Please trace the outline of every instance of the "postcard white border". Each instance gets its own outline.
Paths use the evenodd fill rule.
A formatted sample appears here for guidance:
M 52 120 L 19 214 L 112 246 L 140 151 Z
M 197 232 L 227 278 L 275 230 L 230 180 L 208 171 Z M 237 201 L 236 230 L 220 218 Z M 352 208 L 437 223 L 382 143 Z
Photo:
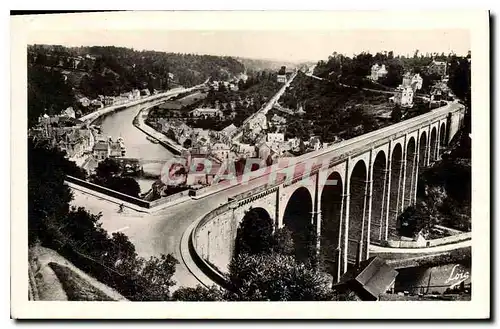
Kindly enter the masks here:
M 412 11 L 356 12 L 138 12 L 53 15 L 11 17 L 11 169 L 11 315 L 15 318 L 142 318 L 330 318 L 487 318 L 490 313 L 490 185 L 489 120 L 489 21 L 487 11 Z M 472 204 L 473 232 L 472 265 L 473 279 L 472 300 L 468 302 L 270 302 L 233 303 L 173 302 L 122 303 L 102 302 L 28 302 L 27 247 L 27 197 L 26 110 L 27 106 L 26 77 L 26 48 L 31 31 L 51 30 L 55 31 L 71 29 L 91 30 L 110 29 L 135 30 L 168 29 L 209 30 L 270 30 L 403 29 L 407 30 L 438 29 L 465 29 L 470 31 L 472 58 L 472 164 Z

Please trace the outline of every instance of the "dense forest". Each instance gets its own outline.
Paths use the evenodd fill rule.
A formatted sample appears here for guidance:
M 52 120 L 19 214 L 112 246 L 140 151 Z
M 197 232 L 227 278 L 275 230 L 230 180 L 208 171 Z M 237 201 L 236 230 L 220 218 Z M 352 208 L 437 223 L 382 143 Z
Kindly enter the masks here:
M 164 90 L 181 85 L 187 87 L 201 83 L 208 78 L 216 80 L 227 80 L 245 71 L 244 64 L 231 57 L 170 53 L 151 51 L 137 51 L 128 48 L 114 47 L 77 47 L 69 48 L 61 46 L 32 45 L 28 47 L 28 97 L 30 123 L 42 113 L 55 114 L 76 103 L 76 97 L 84 97 L 95 98 L 99 95 L 112 96 L 135 89 Z

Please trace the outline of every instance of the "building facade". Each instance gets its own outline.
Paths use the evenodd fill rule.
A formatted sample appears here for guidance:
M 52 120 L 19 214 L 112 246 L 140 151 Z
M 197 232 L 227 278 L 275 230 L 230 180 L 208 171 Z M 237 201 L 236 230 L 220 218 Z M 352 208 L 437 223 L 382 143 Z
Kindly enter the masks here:
M 384 64 L 380 65 L 377 63 L 371 67 L 371 72 L 370 79 L 374 81 L 377 81 L 378 79 L 386 76 L 388 72 Z

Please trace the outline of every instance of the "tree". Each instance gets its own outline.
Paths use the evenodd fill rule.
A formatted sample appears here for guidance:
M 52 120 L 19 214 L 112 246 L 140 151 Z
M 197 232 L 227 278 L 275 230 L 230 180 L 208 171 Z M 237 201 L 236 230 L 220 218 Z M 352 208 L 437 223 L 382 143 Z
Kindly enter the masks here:
M 396 123 L 401 121 L 403 114 L 401 107 L 398 105 L 396 105 L 392 111 L 391 116 L 392 121 Z
M 142 297 L 141 295 L 142 300 L 155 301 L 165 301 L 170 299 L 170 288 L 175 285 L 175 281 L 173 281 L 172 277 L 175 272 L 175 266 L 180 263 L 170 254 L 166 255 L 163 254 L 159 257 L 151 257 L 146 262 L 140 273 L 140 280 L 141 286 L 145 288 Z
M 235 246 L 235 255 L 246 254 L 257 254 L 271 252 L 273 224 L 271 220 L 265 211 L 259 211 L 255 209 L 250 209 L 245 215 L 237 231 L 237 234 Z
M 112 177 L 117 176 L 120 172 L 121 171 L 118 162 L 111 158 L 106 158 L 105 160 L 99 163 L 96 169 L 96 174 L 98 177 L 106 180 Z
M 232 288 L 228 298 L 237 301 L 323 301 L 332 300 L 331 282 L 327 276 L 321 273 L 309 268 L 304 264 L 296 262 L 293 257 L 281 255 L 276 253 L 271 254 L 251 255 L 241 255 L 233 259 L 229 266 L 229 280 Z
M 96 173 L 92 180 L 95 184 L 102 185 L 113 190 L 138 198 L 141 192 L 140 187 L 136 180 L 130 177 L 120 177 L 121 171 L 120 165 L 114 159 L 108 158 L 98 164 L 100 165 L 96 168 Z
M 403 66 L 399 61 L 393 60 L 394 61 L 389 61 L 387 64 L 387 70 L 388 72 L 386 76 L 380 79 L 380 83 L 386 86 L 395 88 L 396 87 L 402 82 L 402 78 L 404 70 Z
M 80 178 L 85 178 L 85 172 L 77 167 L 75 163 L 66 159 L 63 152 L 55 148 L 50 147 L 47 142 L 36 142 L 28 138 L 28 224 L 29 242 L 33 243 L 39 240 L 47 242 L 51 242 L 51 235 L 46 233 L 48 219 L 55 219 L 64 218 L 69 211 L 69 203 L 72 199 L 72 195 L 68 187 L 64 182 L 67 174 Z
M 40 66 L 28 66 L 28 127 L 31 127 L 38 123 L 38 118 L 44 114 L 52 115 L 59 114 L 68 107 L 72 105 L 74 100 L 74 93 L 70 85 L 66 83 L 63 75 L 58 70 L 45 68 Z
M 109 188 L 117 191 L 121 193 L 129 195 L 138 199 L 141 191 L 138 182 L 134 178 L 130 177 L 111 177 L 104 182 L 105 186 Z
M 74 170 L 75 164 L 64 158 L 64 153 L 56 149 L 51 148 L 45 143 L 38 144 L 29 139 L 28 144 L 28 236 L 30 246 L 37 244 L 56 250 L 78 267 L 93 276 L 100 281 L 114 288 L 131 300 L 169 300 L 169 290 L 175 283 L 172 279 L 177 261 L 172 255 L 162 255 L 145 260 L 137 256 L 134 246 L 123 233 L 114 233 L 110 238 L 100 223 L 101 214 L 92 214 L 83 208 L 70 208 L 69 204 L 72 198 L 71 192 L 64 182 L 66 175 L 65 170 Z
M 448 71 L 449 75 L 449 85 L 454 94 L 459 98 L 463 100 L 470 99 L 470 90 L 471 86 L 470 81 L 470 64 L 467 58 L 463 57 L 458 57 L 454 54 L 451 58 Z
M 198 285 L 194 288 L 188 287 L 182 287 L 178 289 L 174 292 L 172 296 L 172 300 L 177 301 L 224 301 L 226 292 L 214 286 L 207 288 Z
M 293 242 L 292 231 L 286 227 L 281 228 L 276 230 L 273 236 L 273 251 L 279 254 L 287 256 L 292 256 L 294 253 L 294 246 Z

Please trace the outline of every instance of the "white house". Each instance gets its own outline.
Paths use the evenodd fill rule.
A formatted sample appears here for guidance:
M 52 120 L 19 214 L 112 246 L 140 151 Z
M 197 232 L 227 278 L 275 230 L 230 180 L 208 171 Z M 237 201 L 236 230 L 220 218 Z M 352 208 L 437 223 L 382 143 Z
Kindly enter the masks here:
M 67 109 L 63 111 L 62 116 L 73 118 L 75 118 L 76 117 L 75 112 L 73 108 L 74 107 L 68 107 Z
M 287 81 L 286 75 L 284 73 L 283 75 L 279 74 L 277 76 L 277 82 L 280 83 L 286 83 Z
M 384 64 L 380 65 L 377 63 L 371 67 L 371 74 L 370 76 L 371 80 L 376 81 L 380 78 L 386 76 L 388 72 Z
M 227 145 L 223 143 L 216 143 L 211 146 L 211 153 L 218 159 L 223 161 L 229 157 L 230 149 L 231 148 Z
M 395 103 L 403 107 L 412 107 L 413 105 L 413 100 L 414 92 L 412 87 L 410 86 L 404 86 L 400 85 L 396 90 L 396 91 L 395 95 L 393 99 L 394 103 Z
M 78 100 L 80 104 L 84 107 L 88 107 L 90 105 L 91 101 L 87 97 L 83 97 Z
M 416 91 L 417 90 L 422 88 L 422 83 L 423 81 L 419 74 L 412 75 L 408 72 L 403 75 L 402 84 L 396 89 L 395 94 L 391 99 L 394 103 L 399 105 L 402 107 L 413 107 L 413 98 Z
M 256 157 L 256 147 L 252 145 L 248 144 L 243 144 L 239 143 L 237 149 L 239 154 L 240 154 L 246 157 Z
M 230 124 L 230 125 L 221 130 L 221 133 L 228 137 L 231 137 L 233 133 L 237 130 L 237 128 L 234 124 Z
M 141 95 L 140 96 L 140 91 L 137 89 L 133 89 L 131 93 L 132 93 L 132 98 L 135 99 L 139 99 Z
M 418 73 L 413 76 L 411 84 L 412 84 L 414 91 L 419 90 L 422 88 L 423 80 L 421 76 Z
M 267 136 L 267 142 L 274 143 L 283 143 L 284 141 L 284 134 L 282 133 L 268 133 Z
M 206 108 L 199 108 L 195 109 L 190 112 L 192 116 L 197 117 L 218 117 L 222 116 L 222 111 L 218 109 Z
M 308 144 L 309 144 L 309 147 L 316 151 L 320 149 L 322 146 L 322 144 L 319 138 L 320 137 L 314 136 L 312 137 L 311 137 Z

